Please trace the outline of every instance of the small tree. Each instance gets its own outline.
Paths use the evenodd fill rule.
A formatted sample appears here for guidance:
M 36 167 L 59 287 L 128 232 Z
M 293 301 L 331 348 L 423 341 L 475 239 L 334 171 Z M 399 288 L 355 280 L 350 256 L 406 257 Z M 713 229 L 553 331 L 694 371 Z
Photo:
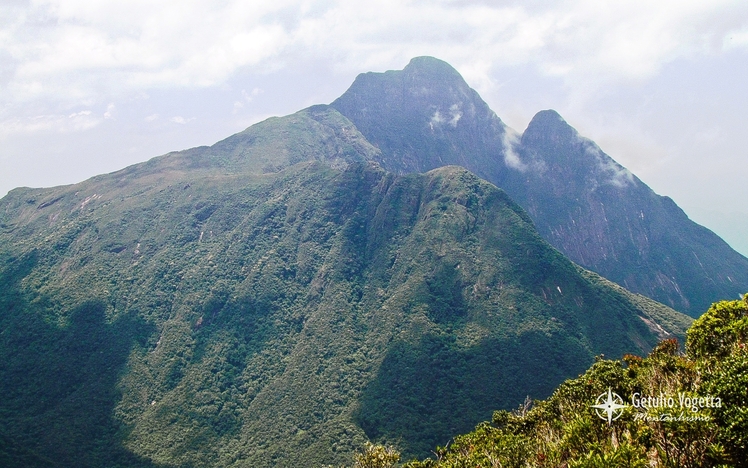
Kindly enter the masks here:
M 394 466 L 400 460 L 400 453 L 394 447 L 375 444 L 367 442 L 363 451 L 354 455 L 354 468 L 389 468 Z

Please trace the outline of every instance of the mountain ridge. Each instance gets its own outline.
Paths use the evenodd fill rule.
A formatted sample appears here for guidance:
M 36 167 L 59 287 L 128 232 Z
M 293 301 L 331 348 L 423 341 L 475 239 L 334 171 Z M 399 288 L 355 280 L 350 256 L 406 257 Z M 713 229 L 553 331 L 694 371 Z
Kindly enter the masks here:
M 458 164 L 500 187 L 528 211 L 544 238 L 579 264 L 631 289 L 691 315 L 697 315 L 715 301 L 728 297 L 735 297 L 748 287 L 748 259 L 732 249 L 714 233 L 690 220 L 670 198 L 657 195 L 638 178 L 607 155 L 593 142 L 583 137 L 554 110 L 539 111 L 521 135 L 508 128 L 452 67 L 436 58 L 423 57 L 412 60 L 403 70 L 366 74 L 330 105 L 349 118 L 367 139 L 382 152 L 376 159 L 384 168 L 398 173 L 423 172 L 444 164 Z M 404 126 L 386 124 L 393 121 L 408 123 Z M 434 70 L 449 70 L 438 76 Z
M 421 455 L 487 417 L 498 407 L 513 407 L 528 394 L 547 395 L 560 381 L 583 370 L 597 353 L 647 352 L 661 337 L 657 326 L 681 336 L 690 320 L 667 307 L 623 290 L 570 262 L 538 236 L 527 213 L 502 190 L 458 166 L 441 167 L 423 174 L 393 174 L 371 159 L 379 154 L 343 115 L 324 105 L 266 121 L 216 145 L 178 152 L 74 185 L 45 189 L 16 189 L 0 201 L 0 389 L 3 393 L 1 430 L 14 445 L 0 447 L 0 454 L 20 448 L 66 466 L 298 466 L 343 463 L 367 440 L 400 441 L 405 454 Z M 449 391 L 434 393 L 432 384 Z

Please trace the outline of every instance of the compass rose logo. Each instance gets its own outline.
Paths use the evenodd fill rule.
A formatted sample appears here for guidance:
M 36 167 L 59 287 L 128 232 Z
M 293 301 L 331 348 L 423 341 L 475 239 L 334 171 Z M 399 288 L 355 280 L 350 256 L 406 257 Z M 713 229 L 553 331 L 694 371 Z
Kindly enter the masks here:
M 595 409 L 597 415 L 603 420 L 607 420 L 609 425 L 610 425 L 612 421 L 617 420 L 622 414 L 624 409 L 627 405 L 623 404 L 623 401 L 621 397 L 615 393 L 609 388 L 607 392 L 597 397 L 596 404 L 591 406 Z

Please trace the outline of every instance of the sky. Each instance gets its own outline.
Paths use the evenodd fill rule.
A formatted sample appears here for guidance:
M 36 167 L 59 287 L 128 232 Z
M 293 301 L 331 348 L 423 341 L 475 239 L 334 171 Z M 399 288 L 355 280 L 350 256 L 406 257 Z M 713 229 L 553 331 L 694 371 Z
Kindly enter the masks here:
M 721 0 L 591 0 L 527 1 L 436 0 L 390 1 L 218 0 L 0 0 L 0 196 L 19 186 L 39 187 L 73 183 L 172 151 L 211 144 L 270 116 L 289 114 L 313 104 L 329 103 L 345 91 L 359 72 L 402 69 L 413 56 L 430 55 L 450 62 L 508 126 L 522 132 L 536 112 L 550 108 L 660 194 L 670 196 L 694 220 L 712 229 L 740 252 L 748 256 L 748 130 L 748 2 Z

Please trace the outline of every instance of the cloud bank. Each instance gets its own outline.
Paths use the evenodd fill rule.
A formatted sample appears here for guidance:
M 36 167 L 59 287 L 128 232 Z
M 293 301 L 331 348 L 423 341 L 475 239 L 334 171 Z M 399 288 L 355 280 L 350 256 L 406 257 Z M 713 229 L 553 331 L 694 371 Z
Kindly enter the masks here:
M 664 63 L 686 55 L 719 53 L 723 49 L 748 46 L 748 3 L 737 1 L 609 1 L 578 0 L 551 2 L 509 2 L 450 1 L 422 2 L 383 1 L 361 2 L 284 0 L 183 1 L 34 0 L 9 2 L 0 8 L 0 43 L 2 102 L 21 103 L 43 98 L 80 103 L 114 95 L 160 87 L 215 87 L 246 67 L 272 72 L 299 55 L 332 58 L 340 67 L 358 70 L 379 69 L 401 64 L 426 51 L 452 62 L 478 87 L 492 85 L 491 69 L 529 63 L 542 73 L 568 80 L 569 86 L 644 78 L 657 72 Z

